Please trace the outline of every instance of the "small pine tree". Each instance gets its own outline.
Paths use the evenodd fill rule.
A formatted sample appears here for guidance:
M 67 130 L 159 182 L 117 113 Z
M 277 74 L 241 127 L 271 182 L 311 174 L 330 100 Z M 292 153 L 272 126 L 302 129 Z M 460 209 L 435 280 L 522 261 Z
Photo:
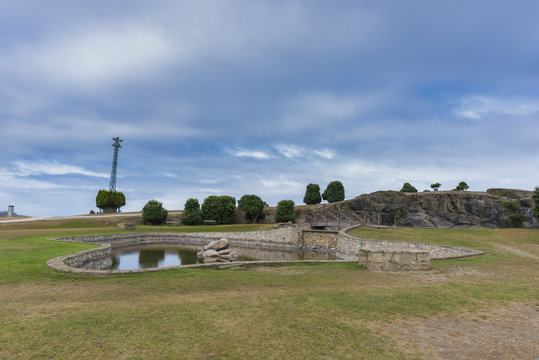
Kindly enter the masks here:
M 198 200 L 193 198 L 189 198 L 186 202 L 184 206 L 184 210 L 182 214 L 181 219 L 182 223 L 186 225 L 197 225 L 202 223 L 202 214 Z
M 276 214 L 275 218 L 276 222 L 286 222 L 290 221 L 294 222 L 295 220 L 294 208 L 295 204 L 294 201 L 290 200 L 280 200 L 277 206 Z
M 163 204 L 160 202 L 155 200 L 151 200 L 143 207 L 142 214 L 142 219 L 144 224 L 158 225 L 163 223 L 167 220 L 168 216 L 168 211 L 163 208 Z
M 306 205 L 319 204 L 322 200 L 322 198 L 320 192 L 320 185 L 311 183 L 307 185 L 306 190 L 303 201 Z
M 464 191 L 468 189 L 469 189 L 469 187 L 466 182 L 462 181 L 461 181 L 454 190 L 457 191 Z
M 430 186 L 434 191 L 438 191 L 440 186 L 442 185 L 439 183 L 433 183 L 435 184 L 431 184 Z
M 339 181 L 333 181 L 328 184 L 322 195 L 322 198 L 330 203 L 341 201 L 345 200 L 345 192 L 343 184 Z
M 125 196 L 122 192 L 108 191 L 103 189 L 98 191 L 96 198 L 96 207 L 97 207 L 107 213 L 118 212 L 119 208 L 126 204 L 126 200 Z
M 403 186 L 400 192 L 418 192 L 418 190 L 413 186 L 410 183 L 406 182 Z

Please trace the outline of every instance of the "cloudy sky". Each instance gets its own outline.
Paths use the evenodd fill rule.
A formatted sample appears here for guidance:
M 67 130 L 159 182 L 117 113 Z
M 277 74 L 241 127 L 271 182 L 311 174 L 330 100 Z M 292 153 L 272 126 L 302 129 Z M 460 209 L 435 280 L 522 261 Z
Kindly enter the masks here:
M 119 154 L 117 188 L 126 194 L 127 204 L 122 211 L 140 210 L 149 199 L 161 200 L 167 209 L 182 209 L 188 197 L 203 198 L 217 193 L 233 196 L 256 193 L 272 206 L 284 198 L 301 204 L 307 183 L 319 183 L 322 189 L 332 180 L 341 180 L 348 198 L 383 189 L 398 190 L 408 181 L 422 191 L 434 182 L 442 183 L 441 189 L 452 189 L 463 179 L 477 192 L 492 187 L 532 189 L 539 184 L 539 3 L 535 0 L 437 1 L 428 0 L 364 1 L 265 0 L 143 1 L 2 0 L 0 6 L 0 211 L 13 204 L 17 213 L 35 216 L 84 214 L 95 208 L 95 195 L 100 188 L 108 189 L 113 150 L 112 137 L 124 138 Z

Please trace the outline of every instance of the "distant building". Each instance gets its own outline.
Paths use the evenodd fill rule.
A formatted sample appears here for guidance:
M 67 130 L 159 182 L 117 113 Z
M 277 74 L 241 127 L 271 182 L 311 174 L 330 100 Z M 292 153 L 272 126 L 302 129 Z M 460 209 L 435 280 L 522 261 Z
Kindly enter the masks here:
M 18 214 L 14 212 L 14 205 L 9 205 L 8 207 L 8 211 L 0 211 L 0 217 L 12 217 L 19 216 Z

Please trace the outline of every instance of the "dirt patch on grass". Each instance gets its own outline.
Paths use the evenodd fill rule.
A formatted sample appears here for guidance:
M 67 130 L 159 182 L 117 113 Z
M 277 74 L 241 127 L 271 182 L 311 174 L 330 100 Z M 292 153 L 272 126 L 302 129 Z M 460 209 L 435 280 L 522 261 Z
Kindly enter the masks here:
M 509 251 L 518 255 L 530 258 L 537 260 L 539 260 L 539 256 L 535 256 L 535 255 L 523 250 L 512 247 L 506 245 L 498 244 L 492 244 L 495 246 L 502 249 Z
M 407 319 L 397 320 L 382 326 L 384 332 L 396 339 L 401 346 L 418 350 L 424 354 L 424 359 L 482 359 L 534 359 L 539 358 L 539 303 L 535 304 L 511 304 L 504 307 L 456 316 L 443 315 L 427 319 Z

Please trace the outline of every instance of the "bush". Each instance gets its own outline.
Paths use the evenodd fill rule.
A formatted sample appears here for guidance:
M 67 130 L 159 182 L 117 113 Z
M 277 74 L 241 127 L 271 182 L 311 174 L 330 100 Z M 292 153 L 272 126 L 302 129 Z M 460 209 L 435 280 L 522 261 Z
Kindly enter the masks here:
M 402 189 L 401 188 L 400 192 L 418 192 L 418 190 L 413 186 L 410 183 L 406 182 L 405 184 L 404 182 Z
M 430 186 L 434 191 L 438 191 L 440 186 L 442 185 L 439 183 L 433 183 L 435 184 L 431 184 Z
M 245 212 L 245 219 L 254 223 L 256 223 L 258 219 L 264 219 L 266 215 L 264 208 L 268 206 L 259 196 L 250 194 L 252 195 L 244 195 L 238 202 L 238 209 Z
M 104 189 L 98 191 L 96 198 L 96 206 L 104 212 L 117 212 L 120 208 L 126 204 L 126 200 L 125 195 L 121 192 L 102 190 Z
M 276 214 L 275 218 L 276 222 L 286 222 L 290 221 L 294 222 L 295 220 L 294 208 L 295 204 L 294 201 L 290 200 L 282 200 L 278 203 L 277 207 Z
M 339 181 L 333 181 L 328 184 L 322 195 L 322 198 L 330 203 L 341 201 L 345 200 L 345 192 L 343 184 Z
M 469 189 L 469 187 L 466 182 L 462 181 L 457 185 L 458 186 L 454 189 L 452 190 L 457 191 L 465 191 L 465 190 Z
M 320 185 L 311 183 L 307 185 L 306 190 L 304 197 L 303 202 L 308 205 L 315 204 L 319 204 L 322 200 L 322 198 L 320 192 Z
M 504 201 L 506 200 L 502 201 L 502 205 L 504 208 L 509 210 L 515 212 L 520 210 L 520 205 L 518 201 Z
M 201 207 L 202 215 L 203 220 L 215 220 L 217 224 L 230 224 L 234 223 L 235 209 L 236 201 L 234 197 L 223 195 L 225 196 L 219 196 L 213 195 L 206 198 L 203 203 Z
M 168 215 L 168 211 L 163 208 L 163 204 L 160 202 L 155 200 L 151 200 L 143 207 L 142 214 L 142 219 L 144 224 L 158 225 L 164 223 L 167 219 Z
M 186 225 L 196 225 L 202 223 L 202 214 L 198 200 L 193 198 L 189 198 L 186 202 L 184 206 L 184 210 L 182 214 L 181 219 L 182 223 Z
M 509 216 L 509 219 L 510 217 L 512 227 L 518 228 L 522 227 L 522 223 L 524 219 L 524 215 L 523 215 L 520 213 L 514 213 Z
M 538 222 L 539 220 L 539 187 L 536 187 L 534 192 L 532 196 L 533 202 L 534 200 L 534 205 L 531 209 L 532 213 Z

